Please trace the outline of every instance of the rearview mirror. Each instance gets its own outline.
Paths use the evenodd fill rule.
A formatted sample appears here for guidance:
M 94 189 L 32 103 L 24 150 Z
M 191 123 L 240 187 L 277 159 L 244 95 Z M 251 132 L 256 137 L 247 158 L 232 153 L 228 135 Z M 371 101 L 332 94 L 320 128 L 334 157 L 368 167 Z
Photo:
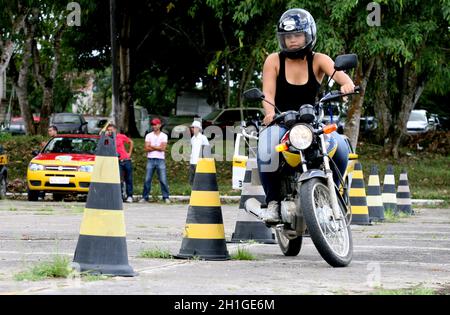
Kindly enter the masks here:
M 340 55 L 336 57 L 334 68 L 337 71 L 339 71 L 351 69 L 356 67 L 358 62 L 357 55 L 355 54 L 346 54 L 344 55 Z
M 39 155 L 39 150 L 33 150 L 32 152 L 32 156 L 36 156 Z
M 244 91 L 243 95 L 246 100 L 255 101 L 260 100 L 264 100 L 265 97 L 261 90 L 257 88 L 253 88 L 246 91 Z

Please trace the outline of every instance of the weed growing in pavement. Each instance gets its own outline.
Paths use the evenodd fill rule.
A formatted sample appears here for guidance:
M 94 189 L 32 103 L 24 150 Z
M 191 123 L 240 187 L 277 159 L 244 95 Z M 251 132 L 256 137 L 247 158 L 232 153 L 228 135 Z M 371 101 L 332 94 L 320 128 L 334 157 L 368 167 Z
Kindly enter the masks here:
M 139 252 L 138 258 L 151 258 L 168 259 L 172 259 L 173 257 L 171 253 L 167 250 L 156 248 L 157 249 L 145 250 L 140 253 Z
M 29 270 L 18 273 L 13 276 L 16 281 L 39 281 L 51 278 L 67 278 L 71 274 L 72 270 L 70 266 L 70 262 L 69 257 L 55 256 L 52 262 L 44 262 L 30 268 Z
M 435 295 L 435 290 L 430 288 L 423 287 L 422 285 L 418 285 L 410 288 L 396 289 L 388 289 L 378 288 L 374 291 L 369 294 L 376 295 Z
M 242 248 L 238 246 L 237 252 L 232 254 L 231 257 L 232 260 L 257 260 L 256 256 L 253 254 L 248 250 L 244 248 Z

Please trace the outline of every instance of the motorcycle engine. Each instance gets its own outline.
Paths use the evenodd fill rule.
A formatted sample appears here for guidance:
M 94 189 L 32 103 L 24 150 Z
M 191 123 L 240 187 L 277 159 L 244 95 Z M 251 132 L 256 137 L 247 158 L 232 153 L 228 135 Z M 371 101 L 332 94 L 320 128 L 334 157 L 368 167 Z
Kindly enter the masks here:
M 296 213 L 296 205 L 294 201 L 281 201 L 281 214 L 282 220 L 283 222 L 291 224 L 292 228 L 295 229 L 295 225 L 296 219 L 295 221 Z

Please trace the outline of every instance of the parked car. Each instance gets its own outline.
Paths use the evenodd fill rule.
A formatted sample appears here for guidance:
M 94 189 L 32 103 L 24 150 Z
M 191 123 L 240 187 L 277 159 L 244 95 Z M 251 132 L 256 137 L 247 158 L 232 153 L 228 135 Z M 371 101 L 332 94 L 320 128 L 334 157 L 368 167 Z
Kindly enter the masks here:
M 426 133 L 431 130 L 431 129 L 428 118 L 428 114 L 426 110 L 418 109 L 420 110 L 412 110 L 412 111 L 408 120 L 407 125 L 407 133 L 410 134 L 415 134 Z
M 436 114 L 430 114 L 430 117 L 428 118 L 429 126 L 430 124 L 430 129 L 434 131 L 438 131 L 443 129 L 441 124 L 440 121 L 439 116 Z
M 84 116 L 85 120 L 87 121 L 87 125 L 88 133 L 91 134 L 99 134 L 99 133 L 109 120 L 109 118 L 107 117 L 93 116 Z
M 50 125 L 54 125 L 58 128 L 58 133 L 67 134 L 88 134 L 88 124 L 84 118 L 82 114 L 66 113 L 56 113 L 51 115 L 50 120 Z
M 0 145 L 0 199 L 4 199 L 6 197 L 7 187 L 7 176 L 8 170 L 7 172 L 8 156 L 5 154 L 3 146 Z
M 25 126 L 24 119 L 21 117 L 12 117 L 9 126 L 5 126 L 7 127 L 2 130 L 5 132 L 11 133 L 13 135 L 23 135 L 26 133 L 25 130 Z M 33 120 L 36 128 L 38 123 L 39 125 L 40 118 L 36 116 L 33 116 Z
M 28 201 L 37 201 L 41 192 L 48 192 L 53 193 L 53 198 L 56 202 L 62 200 L 65 194 L 87 194 L 95 161 L 95 154 L 99 135 L 87 135 L 63 134 L 53 138 L 45 145 L 41 152 L 36 152 L 37 155 L 30 161 L 27 171 L 28 197 Z
M 242 121 L 246 122 L 247 132 L 251 132 L 258 129 L 254 122 L 257 121 L 261 122 L 264 117 L 264 112 L 263 108 L 256 107 L 252 108 L 231 108 L 221 109 L 214 111 L 202 118 L 202 124 L 203 130 L 210 126 L 218 126 L 224 133 L 227 126 L 235 127 L 240 126 Z

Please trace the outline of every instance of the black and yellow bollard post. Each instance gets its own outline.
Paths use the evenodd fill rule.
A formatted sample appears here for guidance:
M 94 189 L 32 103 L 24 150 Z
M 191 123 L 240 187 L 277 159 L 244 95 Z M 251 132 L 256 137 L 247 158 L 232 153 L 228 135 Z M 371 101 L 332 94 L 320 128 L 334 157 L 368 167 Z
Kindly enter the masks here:
M 262 185 L 260 181 L 256 158 L 249 158 L 247 161 L 247 166 L 244 181 L 242 186 L 242 190 L 238 212 L 238 219 L 236 222 L 235 229 L 230 242 L 235 243 L 249 241 L 253 241 L 266 244 L 276 244 L 275 236 L 271 228 L 267 227 L 265 223 L 245 211 L 245 202 L 251 198 L 255 198 L 261 204 L 265 203 L 266 196 Z
M 410 190 L 409 186 L 407 173 L 406 170 L 402 170 L 402 171 L 399 178 L 399 185 L 398 183 L 396 198 L 397 196 L 397 203 L 398 211 L 405 213 L 410 215 L 414 213 L 412 209 L 412 204 Z
M 354 170 L 352 174 L 352 180 L 350 189 L 349 196 L 351 207 L 352 217 L 351 224 L 362 225 L 371 225 L 368 209 L 363 174 L 361 165 L 358 161 L 355 165 Z
M 385 211 L 391 211 L 396 214 L 397 212 L 397 202 L 396 193 L 395 180 L 394 169 L 392 165 L 388 165 L 386 171 L 383 182 L 382 196 L 384 208 Z
M 211 154 L 211 150 L 210 146 L 203 146 L 200 158 L 197 164 L 190 200 L 184 233 L 181 248 L 176 258 L 196 258 L 206 260 L 229 260 L 230 258 L 226 245 L 225 234 L 221 206 L 220 197 L 217 183 L 215 162 Z
M 369 219 L 375 221 L 384 221 L 384 209 L 382 197 L 381 193 L 381 189 L 379 177 L 378 170 L 377 166 L 372 166 L 371 171 L 369 178 L 367 190 L 367 203 L 369 211 Z
M 79 272 L 117 276 L 136 276 L 128 261 L 125 224 L 120 184 L 119 165 L 115 142 L 115 133 L 111 137 L 102 132 L 97 148 L 95 163 L 93 171 L 79 237 L 72 265 Z

